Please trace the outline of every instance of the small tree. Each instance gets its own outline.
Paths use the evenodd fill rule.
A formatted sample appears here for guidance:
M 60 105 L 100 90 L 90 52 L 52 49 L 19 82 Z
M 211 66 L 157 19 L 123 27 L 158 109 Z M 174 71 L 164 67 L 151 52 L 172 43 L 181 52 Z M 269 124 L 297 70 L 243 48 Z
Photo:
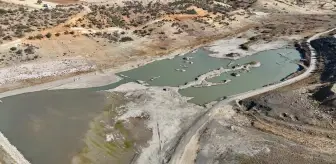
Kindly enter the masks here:
M 122 37 L 120 40 L 120 42 L 123 42 L 132 41 L 134 40 L 130 37 L 126 36 L 127 37 Z
M 17 48 L 15 47 L 11 47 L 10 50 L 13 51 L 17 50 Z
M 248 50 L 249 48 L 247 44 L 245 43 L 243 44 L 242 45 L 241 43 L 240 48 L 244 50 Z
M 28 38 L 29 40 L 33 40 L 35 38 L 33 36 L 29 36 Z
M 17 49 L 16 54 L 21 55 L 22 54 L 22 50 L 20 50 L 22 49 L 18 50 Z
M 48 38 L 51 38 L 52 34 L 50 32 L 46 34 L 47 39 Z
M 44 36 L 41 34 L 39 34 L 34 37 L 37 39 L 42 39 Z
M 34 47 L 33 46 L 29 46 L 23 51 L 27 54 L 34 54 Z
M 37 0 L 37 4 L 42 4 L 42 0 Z

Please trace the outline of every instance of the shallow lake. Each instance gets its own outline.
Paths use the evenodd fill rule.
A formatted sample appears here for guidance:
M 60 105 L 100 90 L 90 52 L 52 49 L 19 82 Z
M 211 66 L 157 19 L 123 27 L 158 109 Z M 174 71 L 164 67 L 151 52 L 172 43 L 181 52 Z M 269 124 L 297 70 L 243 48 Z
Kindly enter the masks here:
M 193 97 L 192 102 L 198 104 L 202 104 L 207 103 L 225 96 L 229 96 L 255 89 L 262 87 L 262 86 L 277 82 L 296 71 L 300 67 L 294 62 L 300 60 L 300 53 L 294 49 L 280 49 L 261 52 L 257 54 L 239 59 L 234 61 L 226 59 L 221 59 L 210 57 L 208 56 L 206 51 L 200 49 L 194 53 L 190 53 L 183 56 L 178 56 L 172 59 L 167 59 L 151 63 L 139 68 L 124 72 L 119 73 L 127 76 L 134 80 L 139 80 L 146 81 L 149 85 L 156 86 L 178 86 L 183 85 L 187 82 L 193 81 L 198 76 L 221 67 L 230 68 L 234 65 L 240 64 L 240 65 L 254 61 L 260 62 L 261 66 L 257 68 L 252 68 L 250 72 L 234 71 L 235 73 L 239 73 L 240 77 L 234 77 L 230 75 L 233 72 L 224 73 L 220 76 L 209 80 L 211 82 L 219 82 L 225 80 L 232 80 L 229 83 L 220 85 L 199 88 L 193 87 L 181 90 L 180 93 L 184 96 Z M 182 69 L 186 70 L 185 72 L 177 71 L 175 69 Z M 160 77 L 152 81 L 150 79 L 154 77 Z M 187 57 L 190 57 L 189 61 L 183 60 Z M 185 63 L 190 61 L 194 64 Z
M 230 73 L 225 73 L 220 76 L 210 79 L 211 82 L 217 82 L 230 79 L 230 83 L 201 88 L 190 87 L 179 91 L 184 96 L 193 97 L 190 101 L 197 104 L 204 104 L 223 97 L 245 92 L 273 83 L 278 82 L 283 78 L 298 70 L 298 66 L 294 61 L 299 60 L 300 56 L 299 52 L 293 49 L 283 49 L 271 50 L 263 52 L 234 61 L 226 59 L 221 59 L 209 57 L 206 50 L 200 49 L 195 52 L 169 59 L 160 60 L 135 69 L 119 73 L 129 77 L 122 80 L 116 83 L 105 86 L 85 89 L 44 91 L 29 93 L 3 98 L 0 104 L 0 130 L 19 151 L 30 161 L 34 164 L 63 164 L 70 163 L 70 158 L 80 150 L 82 139 L 88 128 L 89 123 L 97 114 L 103 110 L 106 98 L 105 94 L 99 91 L 114 88 L 126 82 L 140 80 L 145 81 L 152 86 L 179 86 L 191 81 L 200 75 L 219 68 L 220 67 L 229 68 L 234 65 L 247 63 L 253 61 L 261 62 L 261 66 L 257 68 L 252 68 L 250 72 L 238 72 L 241 76 L 237 77 L 231 76 Z M 182 59 L 186 57 L 192 57 L 188 60 Z M 152 77 L 160 77 L 151 81 Z M 185 73 L 178 70 L 185 69 Z

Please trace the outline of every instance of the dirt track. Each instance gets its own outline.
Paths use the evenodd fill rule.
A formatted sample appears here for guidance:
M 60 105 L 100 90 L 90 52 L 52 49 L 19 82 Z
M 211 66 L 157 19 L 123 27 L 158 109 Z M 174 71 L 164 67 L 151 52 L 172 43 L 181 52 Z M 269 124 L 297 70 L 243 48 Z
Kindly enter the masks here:
M 222 107 L 231 102 L 236 100 L 240 100 L 260 94 L 276 89 L 282 87 L 292 84 L 310 76 L 311 72 L 315 70 L 316 66 L 316 54 L 314 49 L 310 46 L 309 47 L 311 51 L 311 63 L 307 71 L 302 74 L 296 77 L 280 83 L 271 86 L 265 87 L 245 93 L 233 96 L 230 98 L 226 100 L 224 100 L 220 102 L 210 109 L 195 123 L 189 129 L 182 138 L 179 142 L 179 143 L 176 147 L 175 152 L 172 154 L 171 159 L 169 163 L 174 164 L 179 164 L 190 163 L 189 159 L 190 160 L 194 160 L 195 159 L 185 158 L 184 155 L 186 154 L 190 155 L 190 153 L 186 153 L 186 151 L 190 151 L 187 146 L 191 142 L 195 142 L 191 140 L 197 138 L 198 138 L 199 133 L 211 119 L 211 118 L 217 109 Z M 323 32 L 317 34 L 313 36 L 307 40 L 308 44 L 311 40 L 318 38 L 318 37 L 336 29 L 336 28 L 333 28 L 333 29 Z M 183 161 L 186 160 L 188 161 Z

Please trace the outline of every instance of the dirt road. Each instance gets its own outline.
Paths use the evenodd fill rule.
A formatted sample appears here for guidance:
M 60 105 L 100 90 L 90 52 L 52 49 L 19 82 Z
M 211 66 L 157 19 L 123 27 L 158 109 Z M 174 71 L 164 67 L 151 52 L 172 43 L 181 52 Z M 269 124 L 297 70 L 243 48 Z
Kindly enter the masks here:
M 289 85 L 304 79 L 310 76 L 312 72 L 316 69 L 316 53 L 312 46 L 308 43 L 313 40 L 317 39 L 319 37 L 336 29 L 335 27 L 333 29 L 323 32 L 316 34 L 307 40 L 311 54 L 311 63 L 308 69 L 302 74 L 298 76 L 283 82 L 273 85 L 254 90 L 244 93 L 232 96 L 227 99 L 222 101 L 218 103 L 206 112 L 203 116 L 199 118 L 199 120 L 190 127 L 183 137 L 182 137 L 170 158 L 171 160 L 167 163 L 174 164 L 178 164 L 193 163 L 194 159 L 189 157 L 194 157 L 196 156 L 190 153 L 191 152 L 197 153 L 197 150 L 190 150 L 190 147 L 198 147 L 194 145 L 199 141 L 194 140 L 199 138 L 199 133 L 211 119 L 217 109 L 222 107 L 231 102 L 236 100 L 240 100 L 260 94 L 282 87 Z

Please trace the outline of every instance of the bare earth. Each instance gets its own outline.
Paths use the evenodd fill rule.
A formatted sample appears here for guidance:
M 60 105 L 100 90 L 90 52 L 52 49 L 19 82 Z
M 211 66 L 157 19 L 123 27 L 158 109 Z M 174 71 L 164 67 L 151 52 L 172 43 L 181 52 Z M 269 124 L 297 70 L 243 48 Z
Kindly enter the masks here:
M 50 4 L 51 9 L 43 9 L 42 5 L 33 0 L 18 1 L 0 0 L 0 98 L 27 92 L 31 92 L 48 89 L 69 89 L 100 86 L 116 82 L 121 79 L 115 73 L 131 69 L 153 61 L 180 55 L 202 46 L 212 52 L 212 57 L 236 59 L 260 51 L 292 45 L 316 34 L 335 27 L 336 23 L 334 12 L 336 3 L 331 0 L 317 1 L 311 0 L 300 3 L 295 0 L 196 1 L 191 3 L 182 1 L 173 4 L 171 0 L 157 3 L 144 0 L 143 3 L 99 0 L 88 0 L 81 2 L 74 0 L 49 0 L 43 3 Z M 176 88 L 148 87 L 138 84 L 130 83 L 120 86 L 109 93 L 111 100 L 109 108 L 94 120 L 86 137 L 96 140 L 85 140 L 87 146 L 72 160 L 74 164 L 119 162 L 147 164 L 168 163 L 178 164 L 209 163 L 336 163 L 335 119 L 322 104 L 310 95 L 318 92 L 320 86 L 329 85 L 334 82 L 323 82 L 318 80 L 327 60 L 317 56 L 312 47 L 308 46 L 311 56 L 311 65 L 307 66 L 306 72 L 297 77 L 272 86 L 262 88 L 256 91 L 245 93 L 223 101 L 209 109 L 212 105 L 204 107 L 189 103 L 187 98 L 180 95 Z M 0 146 L 0 163 L 16 163 L 24 158 L 16 151 L 3 151 Z M 310 41 L 328 33 L 313 36 Z M 263 95 L 245 99 L 258 94 Z M 119 154 L 114 157 L 111 152 Z M 237 99 L 236 103 L 230 102 Z

